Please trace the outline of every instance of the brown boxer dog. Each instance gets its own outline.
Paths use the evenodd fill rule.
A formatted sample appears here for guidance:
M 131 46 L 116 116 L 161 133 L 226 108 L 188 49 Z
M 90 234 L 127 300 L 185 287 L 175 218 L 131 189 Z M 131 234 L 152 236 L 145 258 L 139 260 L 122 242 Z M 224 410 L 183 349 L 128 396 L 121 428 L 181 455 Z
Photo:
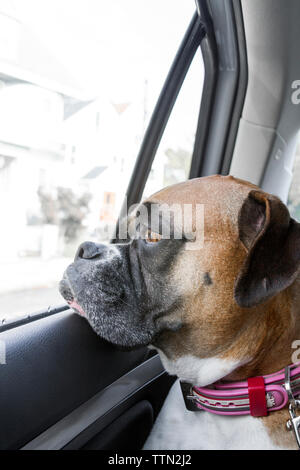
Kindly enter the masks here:
M 71 306 L 85 317 L 96 332 L 102 337 L 118 346 L 132 348 L 147 345 L 157 349 L 167 372 L 195 385 L 206 386 L 220 379 L 233 380 L 244 380 L 249 377 L 276 372 L 291 363 L 293 341 L 300 338 L 299 291 L 300 224 L 291 218 L 285 205 L 276 197 L 266 193 L 250 183 L 227 176 L 212 176 L 192 180 L 163 189 L 142 204 L 148 209 L 151 205 L 173 207 L 177 212 L 186 205 L 192 205 L 190 231 L 179 238 L 173 236 L 184 217 L 168 217 L 171 228 L 170 237 L 161 236 L 165 213 L 161 215 L 159 226 L 152 227 L 149 217 L 139 236 L 126 242 L 106 246 L 87 242 L 79 247 L 74 263 L 69 266 L 60 285 L 60 291 Z M 193 413 L 186 410 L 176 382 L 170 392 L 162 411 L 146 444 L 146 448 L 196 449 L 205 448 L 286 448 L 295 446 L 294 436 L 286 431 L 287 410 L 277 411 L 264 418 L 215 416 L 209 413 Z M 203 205 L 204 216 L 198 225 L 196 205 Z M 197 235 L 204 242 L 197 244 Z

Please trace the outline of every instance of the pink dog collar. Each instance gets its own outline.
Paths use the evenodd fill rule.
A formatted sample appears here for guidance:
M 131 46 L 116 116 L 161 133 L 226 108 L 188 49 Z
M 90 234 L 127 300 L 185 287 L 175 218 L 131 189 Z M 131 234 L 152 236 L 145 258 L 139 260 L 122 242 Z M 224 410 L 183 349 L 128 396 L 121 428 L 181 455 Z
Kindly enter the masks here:
M 294 364 L 276 373 L 260 377 L 251 378 L 246 381 L 234 382 L 219 381 L 208 387 L 201 387 L 193 386 L 184 382 L 181 382 L 182 389 L 187 409 L 194 411 L 204 410 L 215 414 L 227 416 L 252 415 L 253 416 L 266 416 L 268 412 L 280 410 L 286 406 L 291 399 L 289 392 L 286 387 L 286 369 L 289 369 L 289 382 L 294 399 L 300 396 L 300 364 Z

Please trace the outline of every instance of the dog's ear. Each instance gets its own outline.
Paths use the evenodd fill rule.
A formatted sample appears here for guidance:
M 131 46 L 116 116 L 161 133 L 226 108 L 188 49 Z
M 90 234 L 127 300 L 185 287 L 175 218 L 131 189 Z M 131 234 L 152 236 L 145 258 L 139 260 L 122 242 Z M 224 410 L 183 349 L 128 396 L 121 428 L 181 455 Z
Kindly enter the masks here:
M 249 193 L 240 211 L 238 220 L 239 230 L 239 238 L 249 252 L 235 283 L 234 294 L 236 302 L 242 307 L 251 307 L 265 301 L 274 295 L 288 287 L 295 280 L 300 264 L 300 224 L 290 217 L 288 209 L 278 198 L 259 191 L 254 190 Z

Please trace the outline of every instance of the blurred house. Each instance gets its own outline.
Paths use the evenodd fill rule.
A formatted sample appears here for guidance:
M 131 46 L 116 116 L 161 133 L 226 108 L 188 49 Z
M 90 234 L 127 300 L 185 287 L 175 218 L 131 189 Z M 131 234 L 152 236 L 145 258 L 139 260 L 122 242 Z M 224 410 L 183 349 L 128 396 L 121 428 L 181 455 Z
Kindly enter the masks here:
M 29 30 L 15 18 L 0 11 L 0 219 L 2 223 L 0 234 L 1 245 L 6 247 L 0 257 L 34 256 L 38 255 L 53 256 L 60 250 L 58 227 L 43 227 L 38 191 L 40 187 L 50 192 L 57 187 L 71 188 L 75 193 L 88 192 L 92 195 L 88 216 L 85 222 L 86 235 L 107 238 L 107 231 L 117 220 L 143 134 L 145 112 L 143 99 L 139 96 L 135 102 L 113 101 L 103 90 L 101 98 L 90 95 L 65 68 Z M 163 179 L 163 159 L 156 159 L 147 186 L 147 193 L 152 193 L 151 186 L 154 181 L 162 187 Z
M 36 215 L 39 207 L 37 192 L 38 186 L 61 182 L 61 173 L 59 169 L 65 158 L 63 145 L 61 139 L 61 125 L 74 108 L 83 107 L 88 102 L 88 98 L 74 79 L 47 51 L 38 38 L 34 37 L 18 20 L 0 12 L 0 216 L 2 221 L 9 221 L 9 228 L 5 222 L 1 228 L 2 246 L 8 247 L 0 256 L 16 257 L 23 250 L 38 252 L 40 248 L 39 231 L 34 228 Z M 19 246 L 22 239 L 23 248 Z

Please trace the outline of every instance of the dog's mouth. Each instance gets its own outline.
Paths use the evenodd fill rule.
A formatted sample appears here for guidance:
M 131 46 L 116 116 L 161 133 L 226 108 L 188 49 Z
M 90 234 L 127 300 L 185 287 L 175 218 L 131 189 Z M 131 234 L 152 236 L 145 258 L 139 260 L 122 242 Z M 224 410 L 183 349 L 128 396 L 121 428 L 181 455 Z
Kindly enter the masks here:
M 65 277 L 60 281 L 59 287 L 59 291 L 70 307 L 82 316 L 86 318 L 86 315 L 84 311 L 77 301 L 73 293 L 69 283 Z
M 85 317 L 86 317 L 86 315 L 84 311 L 80 305 L 74 300 L 72 301 L 67 301 L 67 302 L 71 308 L 78 312 L 81 315 Z

